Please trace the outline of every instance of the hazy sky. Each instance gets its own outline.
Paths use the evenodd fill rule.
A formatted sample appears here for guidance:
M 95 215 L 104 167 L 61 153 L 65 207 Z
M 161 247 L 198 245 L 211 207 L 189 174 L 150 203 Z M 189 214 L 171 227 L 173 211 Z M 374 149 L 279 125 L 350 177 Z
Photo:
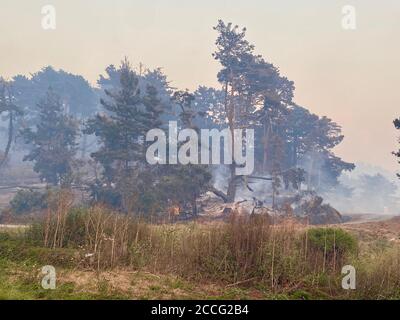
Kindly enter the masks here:
M 279 67 L 283 75 L 294 81 L 296 86 L 295 99 L 298 104 L 305 106 L 313 112 L 330 117 L 340 124 L 346 137 L 342 145 L 336 149 L 336 153 L 348 161 L 362 161 L 381 166 L 393 171 L 400 167 L 391 153 L 397 146 L 397 133 L 391 121 L 400 114 L 400 0 L 323 1 L 319 0 L 228 0 L 112 0 L 0 0 L 0 76 L 9 77 L 19 73 L 28 74 L 48 65 L 82 75 L 93 84 L 108 64 L 117 64 L 126 54 L 135 65 L 141 62 L 149 68 L 162 67 L 175 87 L 194 89 L 199 85 L 217 86 L 216 75 L 219 67 L 212 57 L 216 35 L 212 28 L 220 18 L 247 27 L 249 40 L 256 45 L 256 51 L 272 63 Z M 57 11 L 57 28 L 53 31 L 44 31 L 41 26 L 41 7 L 48 4 L 54 5 Z M 342 9 L 344 5 L 355 5 L 357 17 L 357 29 L 352 31 L 342 29 Z

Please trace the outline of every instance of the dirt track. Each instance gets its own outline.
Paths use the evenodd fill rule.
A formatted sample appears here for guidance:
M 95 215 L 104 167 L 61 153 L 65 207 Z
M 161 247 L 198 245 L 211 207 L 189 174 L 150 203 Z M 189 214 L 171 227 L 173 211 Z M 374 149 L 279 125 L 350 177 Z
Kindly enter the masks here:
M 374 215 L 357 215 L 354 220 L 347 223 L 341 225 L 341 227 L 347 230 L 357 234 L 361 238 L 366 240 L 371 239 L 381 239 L 386 240 L 392 242 L 400 243 L 400 216 L 378 215 Z
M 375 222 L 384 221 L 392 219 L 396 217 L 396 215 L 384 214 L 374 214 L 368 213 L 364 214 L 360 213 L 362 214 L 348 214 L 347 216 L 351 217 L 351 221 L 349 221 L 345 223 L 346 225 L 353 224 L 357 224 L 371 222 Z

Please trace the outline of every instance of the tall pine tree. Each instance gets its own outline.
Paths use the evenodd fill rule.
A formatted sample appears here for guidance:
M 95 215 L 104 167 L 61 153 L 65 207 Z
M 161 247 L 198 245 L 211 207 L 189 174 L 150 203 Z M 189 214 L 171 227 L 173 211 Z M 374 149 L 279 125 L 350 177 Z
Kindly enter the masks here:
M 98 139 L 101 146 L 99 150 L 92 153 L 92 157 L 103 166 L 101 181 L 97 181 L 94 191 L 96 199 L 122 206 L 124 210 L 129 211 L 133 208 L 132 199 L 139 198 L 146 193 L 144 189 L 152 186 L 151 179 L 146 169 L 148 165 L 145 157 L 147 144 L 144 139 L 148 130 L 161 127 L 160 117 L 162 110 L 156 89 L 152 86 L 148 85 L 144 94 L 141 93 L 138 77 L 132 69 L 126 58 L 118 71 L 120 84 L 116 89 L 105 90 L 106 98 L 101 100 L 103 111 L 88 121 L 85 133 L 95 135 Z M 108 199 L 102 198 L 101 194 L 106 195 Z
M 24 157 L 24 161 L 30 161 L 34 162 L 34 171 L 39 173 L 41 180 L 53 185 L 58 185 L 64 187 L 70 186 L 73 180 L 73 172 L 74 158 L 77 151 L 78 123 L 73 117 L 66 114 L 65 109 L 60 97 L 50 88 L 44 98 L 37 105 L 39 113 L 38 122 L 35 129 L 29 128 L 24 130 L 22 134 L 26 143 L 31 146 L 29 154 Z

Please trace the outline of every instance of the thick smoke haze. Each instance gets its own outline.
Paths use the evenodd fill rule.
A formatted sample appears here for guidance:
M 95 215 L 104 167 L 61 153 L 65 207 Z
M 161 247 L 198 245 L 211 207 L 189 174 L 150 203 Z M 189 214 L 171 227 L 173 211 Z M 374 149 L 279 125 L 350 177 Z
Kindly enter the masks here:
M 391 171 L 396 171 L 396 162 L 390 154 L 396 147 L 396 131 L 389 126 L 397 114 L 400 97 L 396 86 L 400 81 L 400 43 L 395 40 L 400 32 L 400 3 L 396 0 L 387 0 L 382 3 L 371 0 L 356 0 L 351 3 L 357 10 L 357 30 L 346 31 L 341 27 L 342 9 L 347 1 L 319 1 L 315 0 L 295 1 L 252 0 L 248 1 L 152 1 L 100 0 L 95 3 L 75 0 L 67 1 L 55 0 L 51 2 L 57 10 L 57 30 L 44 32 L 41 27 L 41 7 L 47 3 L 40 0 L 3 0 L 0 15 L 0 29 L 8 31 L 1 34 L 0 47 L 3 52 L 0 67 L 3 76 L 10 77 L 16 74 L 29 74 L 49 64 L 83 76 L 94 85 L 105 66 L 111 63 L 118 64 L 122 56 L 127 55 L 136 63 L 142 62 L 150 68 L 162 67 L 175 87 L 195 89 L 199 84 L 214 86 L 217 82 L 215 75 L 219 65 L 211 58 L 215 34 L 211 27 L 220 18 L 247 26 L 249 39 L 256 44 L 256 51 L 281 68 L 281 72 L 296 83 L 296 101 L 318 114 L 326 115 L 341 124 L 346 138 L 337 149 L 338 155 L 353 162 L 368 162 Z M 374 144 L 374 153 L 369 149 Z

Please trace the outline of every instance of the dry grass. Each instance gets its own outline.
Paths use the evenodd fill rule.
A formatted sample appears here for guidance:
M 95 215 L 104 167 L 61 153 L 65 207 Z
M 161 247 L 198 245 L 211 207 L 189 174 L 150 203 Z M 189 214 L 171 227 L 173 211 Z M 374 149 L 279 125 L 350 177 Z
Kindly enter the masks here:
M 35 252 L 51 264 L 74 269 L 74 273 L 86 272 L 106 275 L 103 282 L 109 282 L 107 276 L 112 274 L 118 280 L 115 285 L 125 292 L 131 291 L 128 296 L 141 296 L 143 292 L 124 281 L 127 274 L 144 273 L 158 277 L 176 277 L 191 283 L 206 286 L 214 285 L 218 288 L 255 290 L 260 298 L 271 297 L 320 298 L 370 298 L 375 299 L 400 297 L 400 250 L 396 243 L 380 239 L 365 241 L 362 237 L 358 247 L 349 233 L 340 228 L 315 228 L 302 226 L 290 220 L 272 224 L 268 216 L 259 215 L 246 217 L 233 215 L 229 221 L 203 224 L 193 222 L 185 224 L 152 224 L 133 216 L 124 215 L 100 206 L 81 209 L 73 208 L 70 195 L 64 194 L 55 199 L 44 218 L 26 232 L 25 243 L 38 247 Z M 341 268 L 347 264 L 355 265 L 357 272 L 357 290 L 349 292 L 341 288 Z M 147 283 L 138 281 L 138 287 L 148 287 Z
M 186 224 L 169 224 L 153 225 L 131 216 L 122 215 L 99 206 L 86 209 L 72 209 L 68 196 L 62 195 L 55 206 L 51 207 L 45 219 L 31 228 L 29 238 L 49 248 L 75 248 L 79 257 L 77 267 L 94 269 L 99 271 L 119 267 L 129 267 L 135 270 L 146 270 L 153 273 L 168 273 L 178 275 L 193 280 L 222 282 L 233 286 L 259 284 L 275 292 L 298 287 L 306 276 L 313 282 L 317 281 L 320 273 L 335 274 L 340 265 L 346 258 L 346 254 L 333 248 L 334 252 L 312 246 L 308 238 L 308 232 L 291 222 L 272 225 L 267 216 L 254 216 L 250 217 L 232 216 L 230 221 L 206 225 L 194 223 Z

